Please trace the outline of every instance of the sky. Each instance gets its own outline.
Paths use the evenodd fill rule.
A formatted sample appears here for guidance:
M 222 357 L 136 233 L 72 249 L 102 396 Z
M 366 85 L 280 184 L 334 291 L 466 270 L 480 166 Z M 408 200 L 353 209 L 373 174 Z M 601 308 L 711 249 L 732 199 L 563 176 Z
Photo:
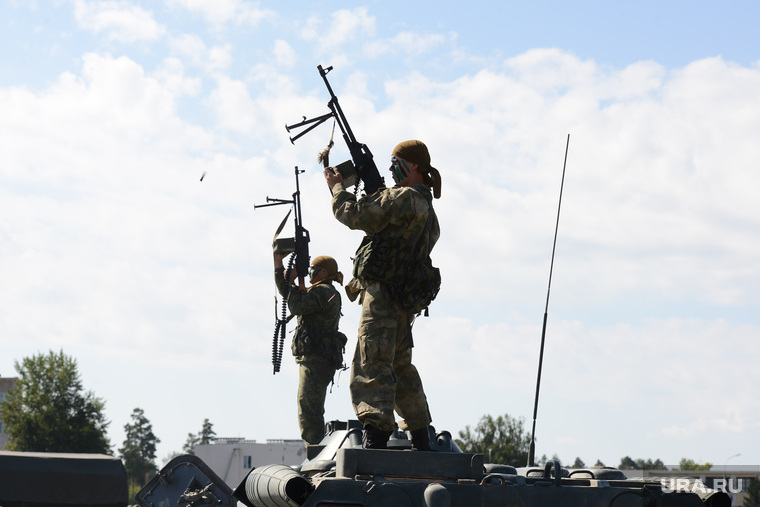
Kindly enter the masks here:
M 329 194 L 315 156 L 330 141 L 329 123 L 291 143 L 284 125 L 327 113 L 328 94 L 316 66 L 333 67 L 328 77 L 357 139 L 368 146 L 383 173 L 394 145 L 406 139 L 424 140 L 443 179 L 442 198 L 434 202 L 443 234 L 431 257 L 442 273 L 442 287 L 427 316 L 416 320 L 414 359 L 424 384 L 436 430 L 457 434 L 486 415 L 522 418 L 527 432 L 532 425 L 544 312 L 547 322 L 536 428 L 536 455 L 616 466 L 624 456 L 676 464 L 683 458 L 720 465 L 760 464 L 760 404 L 758 400 L 760 345 L 760 65 L 759 4 L 753 1 L 531 2 L 332 2 L 216 0 L 112 1 L 6 1 L 0 7 L 0 376 L 14 377 L 16 360 L 58 350 L 76 359 L 84 387 L 105 401 L 111 446 L 119 452 L 133 408 L 142 408 L 160 442 L 157 453 L 159 467 L 209 420 L 218 436 L 257 440 L 297 438 L 297 368 L 286 347 L 281 372 L 273 374 L 271 352 L 276 307 L 270 242 L 288 207 L 254 208 L 269 197 L 291 199 L 299 167 L 303 216 L 312 255 L 332 255 L 348 279 L 361 232 L 348 230 L 332 217 Z M 327 395 L 326 419 L 353 419 L 345 371 Z M 345 360 L 352 358 L 360 307 L 344 298 L 341 330 L 350 337 Z M 330 158 L 336 163 L 350 156 L 339 140 Z M 552 256 L 558 208 L 560 213 L 553 266 Z

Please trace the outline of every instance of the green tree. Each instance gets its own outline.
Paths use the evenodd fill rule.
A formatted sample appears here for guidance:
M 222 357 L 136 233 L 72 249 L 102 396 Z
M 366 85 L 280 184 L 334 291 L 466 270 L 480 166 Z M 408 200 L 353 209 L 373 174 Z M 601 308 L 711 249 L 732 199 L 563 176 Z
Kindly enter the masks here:
M 216 433 L 213 429 L 213 424 L 209 422 L 209 419 L 204 419 L 200 436 L 200 444 L 205 445 L 210 444 L 215 437 L 216 437 Z
M 631 469 L 638 469 L 638 467 L 636 463 L 633 459 L 628 456 L 624 456 L 621 460 L 620 464 L 618 465 L 618 469 L 622 470 Z
M 752 478 L 749 482 L 747 489 L 746 495 L 743 500 L 742 507 L 760 507 L 760 481 L 756 478 Z
M 710 470 L 712 464 L 708 462 L 704 464 L 699 464 L 692 460 L 685 458 L 680 459 L 679 469 L 682 471 L 703 471 Z
M 201 438 L 196 434 L 192 433 L 188 433 L 186 441 L 182 449 L 185 454 L 189 454 L 194 455 L 195 453 L 195 448 L 198 444 Z
M 491 415 L 486 415 L 482 417 L 473 431 L 467 425 L 464 431 L 459 431 L 459 438 L 455 441 L 464 453 L 481 453 L 489 462 L 518 466 L 526 466 L 530 444 L 530 437 L 525 433 L 523 419 L 513 418 L 506 414 L 494 419 Z
M 84 392 L 76 361 L 60 352 L 49 351 L 47 355 L 39 354 L 14 363 L 19 378 L 0 407 L 5 431 L 8 435 L 7 450 L 41 452 L 100 453 L 112 454 L 107 434 L 108 423 L 103 412 L 106 403 L 91 392 Z
M 620 460 L 622 461 L 618 467 L 621 470 L 629 469 L 642 470 L 646 469 L 649 470 L 664 470 L 665 468 L 663 462 L 659 459 L 654 460 L 650 459 L 638 459 L 634 460 L 628 456 L 626 456 Z
M 213 429 L 213 424 L 206 418 L 203 423 L 201 431 L 197 434 L 189 433 L 186 441 L 183 447 L 183 452 L 190 454 L 194 454 L 194 450 L 197 445 L 206 445 L 212 442 L 216 435 L 215 431 Z
M 161 441 L 153 434 L 152 426 L 141 408 L 135 408 L 131 415 L 132 422 L 125 425 L 126 438 L 122 447 L 119 451 L 125 467 L 130 484 L 130 492 L 136 487 L 142 487 L 152 475 L 158 471 L 155 463 L 156 453 L 156 444 Z
M 647 470 L 665 470 L 666 468 L 663 462 L 659 459 L 654 460 L 648 459 L 647 460 L 641 459 L 636 459 L 637 468 Z
M 572 468 L 583 468 L 585 467 L 585 463 L 579 458 L 581 457 L 576 457 L 576 458 L 572 466 Z

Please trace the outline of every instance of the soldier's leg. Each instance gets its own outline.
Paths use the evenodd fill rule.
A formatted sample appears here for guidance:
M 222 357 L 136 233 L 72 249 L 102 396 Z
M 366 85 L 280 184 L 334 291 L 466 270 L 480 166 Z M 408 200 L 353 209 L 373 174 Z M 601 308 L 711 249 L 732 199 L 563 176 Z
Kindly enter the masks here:
M 327 360 L 318 359 L 302 359 L 299 364 L 298 413 L 302 439 L 310 444 L 318 444 L 324 436 L 324 406 L 327 388 L 334 375 L 334 369 Z
M 412 363 L 412 347 L 411 318 L 406 318 L 399 322 L 397 349 L 395 353 L 393 366 L 397 377 L 395 408 L 403 420 L 399 422 L 399 428 L 411 431 L 427 427 L 432 422 L 427 401 L 420 376 L 417 369 Z
M 370 425 L 381 430 L 393 430 L 395 420 L 393 412 L 396 387 L 396 377 L 393 370 L 393 358 L 395 351 L 396 333 L 398 314 L 383 288 L 377 283 L 371 283 L 365 290 L 360 321 L 357 344 L 352 364 L 350 388 L 352 402 L 356 415 L 364 426 Z

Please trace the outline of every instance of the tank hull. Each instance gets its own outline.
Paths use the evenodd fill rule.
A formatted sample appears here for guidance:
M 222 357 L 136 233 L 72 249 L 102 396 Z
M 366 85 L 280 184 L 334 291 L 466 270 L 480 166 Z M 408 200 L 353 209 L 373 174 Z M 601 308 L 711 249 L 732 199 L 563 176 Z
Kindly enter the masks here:
M 210 501 L 220 506 L 242 504 L 248 507 L 505 507 L 641 507 L 731 507 L 730 497 L 722 491 L 705 490 L 702 495 L 691 491 L 673 491 L 665 488 L 658 482 L 627 479 L 622 471 L 608 468 L 566 469 L 555 459 L 540 467 L 514 467 L 502 464 L 484 463 L 484 455 L 462 453 L 448 432 L 437 433 L 431 428 L 431 451 L 412 451 L 409 435 L 395 430 L 386 450 L 362 449 L 362 426 L 356 421 L 327 423 L 325 439 L 317 446 L 309 446 L 307 458 L 300 466 L 270 465 L 254 468 L 233 492 L 195 456 L 175 457 L 136 497 L 142 507 L 175 506 L 192 507 Z

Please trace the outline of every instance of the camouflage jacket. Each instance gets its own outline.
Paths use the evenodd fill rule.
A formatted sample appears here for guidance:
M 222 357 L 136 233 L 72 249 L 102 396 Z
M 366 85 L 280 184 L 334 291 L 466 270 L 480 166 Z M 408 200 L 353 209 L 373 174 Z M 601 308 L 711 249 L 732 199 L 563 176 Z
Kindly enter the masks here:
M 287 297 L 287 304 L 291 314 L 297 317 L 297 325 L 291 347 L 294 356 L 300 356 L 314 354 L 330 359 L 336 359 L 339 352 L 341 364 L 345 337 L 338 329 L 341 312 L 341 295 L 330 282 L 319 283 L 308 288 L 305 293 L 299 293 L 297 286 L 286 283 L 284 276 L 284 268 L 277 268 L 275 272 L 275 282 L 280 293 L 283 297 Z
M 417 245 L 419 257 L 423 258 L 429 255 L 440 235 L 440 227 L 432 205 L 432 196 L 429 189 L 423 185 L 416 185 L 412 187 L 402 187 L 384 188 L 357 201 L 353 193 L 346 191 L 342 183 L 338 183 L 333 188 L 332 208 L 335 217 L 342 223 L 352 229 L 364 231 L 368 235 L 379 235 L 385 237 L 403 238 L 404 244 Z M 354 278 L 345 286 L 349 297 L 353 301 L 360 290 L 364 288 L 365 281 Z M 431 221 L 427 217 L 432 213 Z

